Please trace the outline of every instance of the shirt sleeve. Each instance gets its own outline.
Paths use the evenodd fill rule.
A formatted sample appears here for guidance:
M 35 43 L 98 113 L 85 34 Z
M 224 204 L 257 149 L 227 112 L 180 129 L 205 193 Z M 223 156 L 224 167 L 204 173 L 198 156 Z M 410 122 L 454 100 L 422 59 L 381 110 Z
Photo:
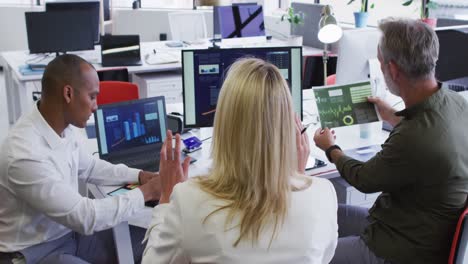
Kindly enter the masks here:
M 336 166 L 342 177 L 351 185 L 360 191 L 364 193 L 385 192 L 389 192 L 400 189 L 400 187 L 409 185 L 417 181 L 416 175 L 414 168 L 416 167 L 411 155 L 419 155 L 408 147 L 409 145 L 402 137 L 400 133 L 397 132 L 392 134 L 382 146 L 382 150 L 367 162 L 362 162 L 347 156 L 343 156 L 336 162 Z
M 138 175 L 140 170 L 127 167 L 126 165 L 121 164 L 115 165 L 108 162 L 95 157 L 88 153 L 82 148 L 80 148 L 79 153 L 79 157 L 78 174 L 81 179 L 87 182 L 99 185 L 120 185 L 128 183 L 138 182 Z
M 8 167 L 8 181 L 10 186 L 17 196 L 19 198 L 23 200 L 32 208 L 42 213 L 57 222 L 77 232 L 88 235 L 96 231 L 104 230 L 112 227 L 127 219 L 132 215 L 144 208 L 144 200 L 142 192 L 138 189 L 132 190 L 125 194 L 113 197 L 102 199 L 90 199 L 86 197 L 82 197 L 72 183 L 65 181 L 60 173 L 54 165 L 50 162 L 32 158 L 24 158 L 13 160 Z
M 145 238 L 148 242 L 145 250 L 143 254 L 143 258 L 142 263 L 191 263 L 187 255 L 186 255 L 182 246 L 183 237 L 182 218 L 178 201 L 178 186 L 176 185 L 171 196 L 170 203 L 158 205 L 154 208 L 152 220 L 150 226 L 147 231 Z

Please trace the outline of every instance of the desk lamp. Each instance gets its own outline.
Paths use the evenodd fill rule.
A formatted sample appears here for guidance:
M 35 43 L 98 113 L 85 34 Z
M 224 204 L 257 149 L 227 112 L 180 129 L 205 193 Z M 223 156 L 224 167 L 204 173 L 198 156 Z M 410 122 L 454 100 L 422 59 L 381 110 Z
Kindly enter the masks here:
M 343 33 L 342 30 L 333 14 L 332 9 L 330 5 L 325 5 L 322 11 L 321 18 L 319 22 L 319 27 L 318 38 L 320 42 L 324 43 L 323 59 L 324 73 L 324 85 L 327 85 L 327 68 L 328 56 L 327 45 L 336 42 L 341 38 Z

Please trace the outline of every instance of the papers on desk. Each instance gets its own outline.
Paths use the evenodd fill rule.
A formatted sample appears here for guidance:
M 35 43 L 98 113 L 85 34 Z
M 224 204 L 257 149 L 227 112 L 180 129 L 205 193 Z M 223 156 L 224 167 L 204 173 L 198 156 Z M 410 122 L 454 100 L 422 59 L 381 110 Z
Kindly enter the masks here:
M 150 54 L 146 54 L 145 57 L 145 62 L 150 65 L 162 64 L 175 63 L 180 62 L 180 56 L 171 52 L 156 52 L 158 53 Z
M 23 65 L 19 66 L 19 72 L 23 75 L 39 75 L 43 74 L 45 67 L 43 68 L 32 68 L 29 64 L 27 65 Z

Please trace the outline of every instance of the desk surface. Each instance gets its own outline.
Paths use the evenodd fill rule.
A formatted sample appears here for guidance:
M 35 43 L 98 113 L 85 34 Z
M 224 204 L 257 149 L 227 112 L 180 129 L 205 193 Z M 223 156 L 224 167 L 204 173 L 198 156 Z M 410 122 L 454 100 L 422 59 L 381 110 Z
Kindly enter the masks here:
M 382 125 L 380 121 L 371 124 L 371 130 L 370 137 L 365 139 L 360 138 L 360 130 L 359 126 L 354 126 L 335 128 L 335 133 L 337 137 L 336 143 L 341 146 L 344 150 L 373 145 L 380 144 L 385 141 L 389 133 L 381 129 Z M 211 138 L 212 128 L 204 128 L 202 129 L 197 129 L 183 135 L 182 138 L 186 138 L 192 136 L 196 136 L 201 139 L 208 139 L 203 142 L 202 149 L 189 155 L 197 159 L 197 161 L 189 166 L 189 177 L 204 175 L 208 173 L 212 163 L 210 156 Z M 312 123 L 306 133 L 308 134 L 311 146 L 311 150 L 310 157 L 317 158 L 327 161 L 324 152 L 315 146 L 313 140 L 314 132 L 321 126 L 317 121 L 317 111 L 312 90 L 304 90 L 303 112 L 304 114 L 303 124 Z M 327 166 L 306 171 L 306 175 L 319 176 L 325 178 L 332 178 L 340 176 L 337 171 L 335 165 L 327 162 Z M 128 221 L 130 224 L 142 227 L 147 228 L 151 220 L 151 208 L 147 207 Z M 89 189 L 96 198 L 105 198 L 109 192 L 121 186 L 100 186 L 90 185 Z M 87 139 L 87 145 L 88 151 L 92 153 L 97 149 L 97 144 L 95 139 Z M 180 112 L 179 105 L 168 105 L 168 108 Z
M 165 45 L 166 41 L 162 42 L 142 42 L 141 45 L 142 66 L 124 66 L 128 69 L 129 73 L 139 73 L 165 71 L 181 68 L 180 51 L 183 49 L 205 49 L 212 44 L 207 42 L 195 45 L 187 45 L 181 48 L 170 48 Z M 26 75 L 22 75 L 19 70 L 19 67 L 26 64 L 26 62 L 42 56 L 42 54 L 29 54 L 29 51 L 10 51 L 0 53 L 0 55 L 3 59 L 3 64 L 13 71 L 16 79 L 22 82 L 35 81 L 42 79 L 42 74 Z M 288 43 L 281 40 L 273 39 L 269 41 L 257 42 L 249 42 L 241 46 L 241 42 L 232 42 L 227 45 L 221 45 L 222 48 L 258 47 L 288 46 Z M 116 68 L 114 67 L 102 67 L 100 63 L 101 61 L 100 47 L 99 45 L 93 50 L 70 52 L 68 53 L 79 55 L 93 64 L 97 70 L 103 69 Z M 153 50 L 155 50 L 156 54 L 170 54 L 178 58 L 179 62 L 174 63 L 154 64 L 148 64 L 145 59 L 145 55 L 154 54 Z M 303 46 L 303 56 L 321 54 L 323 51 L 319 49 Z M 53 54 L 43 61 L 39 61 L 38 63 L 46 63 L 56 56 Z

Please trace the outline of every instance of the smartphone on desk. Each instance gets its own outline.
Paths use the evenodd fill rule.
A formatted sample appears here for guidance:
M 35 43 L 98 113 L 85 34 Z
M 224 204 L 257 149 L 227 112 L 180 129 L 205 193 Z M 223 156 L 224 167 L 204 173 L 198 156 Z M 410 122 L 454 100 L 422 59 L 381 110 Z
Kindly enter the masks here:
M 136 188 L 140 185 L 136 184 L 127 184 L 112 191 L 108 193 L 106 193 L 110 196 L 117 196 L 123 194 Z M 145 202 L 145 206 L 154 208 L 157 204 L 158 206 L 159 201 L 148 201 L 150 202 Z
M 306 166 L 305 170 L 309 170 L 318 168 L 326 166 L 327 164 L 326 162 L 316 158 L 312 157 L 309 156 Z

